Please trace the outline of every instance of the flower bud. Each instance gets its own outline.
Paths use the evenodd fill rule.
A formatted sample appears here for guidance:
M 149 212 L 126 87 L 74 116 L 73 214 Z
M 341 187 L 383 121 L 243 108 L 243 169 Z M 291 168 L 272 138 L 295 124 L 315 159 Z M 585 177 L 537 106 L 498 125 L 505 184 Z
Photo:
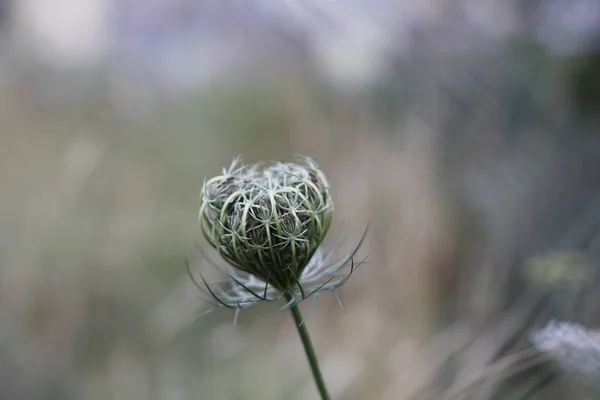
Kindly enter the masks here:
M 316 163 L 311 158 L 303 158 L 297 163 L 277 163 L 270 165 L 243 166 L 236 159 L 228 170 L 223 170 L 223 174 L 205 181 L 202 189 L 199 219 L 203 233 L 207 240 L 229 264 L 238 269 L 253 275 L 281 291 L 287 291 L 298 285 L 303 271 L 322 242 L 331 224 L 333 208 L 328 182 Z

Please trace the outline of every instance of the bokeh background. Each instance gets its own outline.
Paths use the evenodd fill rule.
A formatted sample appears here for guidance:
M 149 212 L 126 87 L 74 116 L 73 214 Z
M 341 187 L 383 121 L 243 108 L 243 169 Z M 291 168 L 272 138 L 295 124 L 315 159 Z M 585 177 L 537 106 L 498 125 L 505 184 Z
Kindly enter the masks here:
M 195 269 L 210 275 L 193 244 L 202 241 L 197 221 L 200 184 L 240 154 L 248 163 L 263 159 L 291 160 L 296 152 L 314 157 L 331 180 L 336 207 L 336 225 L 355 243 L 367 223 L 372 227 L 362 253 L 370 262 L 339 291 L 345 309 L 325 294 L 307 320 L 333 396 L 340 399 L 443 399 L 488 366 L 530 346 L 529 333 L 553 318 L 578 322 L 591 329 L 600 328 L 600 163 L 600 3 L 596 0 L 483 0 L 477 1 L 393 0 L 53 0 L 1 0 L 0 5 L 0 400 L 206 399 L 210 400 L 317 399 L 306 361 L 289 315 L 269 319 L 270 306 L 242 314 L 235 328 L 232 313 L 221 310 L 198 320 L 203 299 L 186 276 L 184 258 L 189 257 Z M 474 399 L 585 398 L 582 390 L 552 364 L 534 368 L 496 369 L 454 398 Z

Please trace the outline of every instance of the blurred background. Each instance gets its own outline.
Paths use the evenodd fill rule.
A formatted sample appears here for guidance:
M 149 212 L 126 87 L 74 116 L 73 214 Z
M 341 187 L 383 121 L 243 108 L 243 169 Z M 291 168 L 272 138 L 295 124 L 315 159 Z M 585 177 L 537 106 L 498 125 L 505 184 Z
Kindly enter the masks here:
M 296 152 L 314 157 L 331 180 L 336 207 L 336 225 L 355 243 L 368 222 L 372 227 L 362 253 L 371 261 L 340 290 L 344 310 L 325 294 L 307 320 L 334 399 L 441 399 L 476 373 L 529 346 L 529 333 L 553 318 L 581 323 L 591 329 L 600 328 L 600 46 L 600 3 L 596 0 L 344 0 L 0 0 L 0 400 L 317 399 L 317 395 L 291 317 L 268 318 L 269 306 L 244 313 L 234 329 L 232 313 L 224 309 L 197 320 L 203 299 L 186 276 L 184 258 L 189 257 L 200 272 L 211 270 L 197 255 L 199 191 L 204 178 L 217 173 L 239 154 L 249 163 L 262 159 L 292 160 Z M 454 399 L 584 399 L 584 392 L 552 364 L 515 373 L 495 372 Z

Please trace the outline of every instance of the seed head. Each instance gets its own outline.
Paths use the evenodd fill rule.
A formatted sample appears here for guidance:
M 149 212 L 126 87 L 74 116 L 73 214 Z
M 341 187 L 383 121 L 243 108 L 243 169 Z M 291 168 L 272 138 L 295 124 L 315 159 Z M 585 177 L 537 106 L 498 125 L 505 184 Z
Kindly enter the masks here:
M 269 283 L 279 290 L 286 291 L 297 285 L 303 272 L 325 237 L 331 224 L 333 205 L 327 180 L 314 160 L 304 157 L 297 163 L 275 163 L 271 165 L 261 165 L 243 166 L 238 159 L 220 175 L 207 180 L 202 187 L 199 220 L 205 238 L 231 266 Z
M 367 229 L 357 245 L 340 260 L 335 263 L 336 249 L 342 242 L 338 236 L 331 248 L 325 250 L 322 244 L 331 224 L 333 207 L 328 181 L 314 160 L 302 156 L 296 163 L 280 163 L 243 165 L 238 158 L 220 175 L 205 181 L 202 189 L 199 219 L 202 231 L 208 242 L 230 266 L 229 271 L 225 271 L 205 254 L 201 246 L 197 247 L 209 264 L 226 273 L 227 279 L 208 283 L 200 273 L 201 281 L 196 280 L 188 262 L 189 276 L 198 289 L 212 299 L 212 305 L 205 313 L 220 307 L 236 309 L 236 319 L 240 310 L 250 308 L 262 303 L 285 298 L 287 302 L 278 312 L 285 310 L 312 296 L 314 308 L 321 292 L 330 291 L 342 306 L 336 292 L 366 260 L 355 262 L 354 258 L 365 238 Z

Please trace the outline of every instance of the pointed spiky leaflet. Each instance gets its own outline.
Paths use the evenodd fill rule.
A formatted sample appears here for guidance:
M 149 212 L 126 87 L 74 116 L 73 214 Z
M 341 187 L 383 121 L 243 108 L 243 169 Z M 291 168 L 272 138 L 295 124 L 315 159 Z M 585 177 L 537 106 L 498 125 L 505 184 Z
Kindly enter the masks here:
M 208 283 L 201 275 L 202 282 L 197 281 L 188 266 L 188 271 L 195 284 L 214 301 L 207 313 L 219 307 L 234 308 L 238 310 L 250 308 L 262 302 L 284 298 L 288 301 L 279 311 L 284 311 L 314 294 L 314 305 L 323 291 L 331 291 L 337 299 L 336 289 L 345 283 L 353 273 L 363 264 L 364 260 L 355 263 L 354 258 L 364 239 L 366 232 L 357 246 L 338 262 L 333 262 L 336 248 L 342 243 L 338 237 L 331 249 L 325 250 L 321 245 L 331 225 L 333 210 L 333 204 L 327 180 L 315 161 L 307 157 L 301 157 L 297 163 L 282 163 L 243 165 L 238 158 L 218 176 L 206 180 L 202 188 L 199 218 L 202 231 L 207 241 L 231 267 L 226 280 Z M 198 244 L 199 250 L 212 266 L 221 269 L 218 265 L 207 257 Z M 350 270 L 346 273 L 340 273 L 347 266 Z
M 262 168 L 258 165 L 250 167 L 244 166 L 237 160 L 221 175 L 208 180 L 203 185 L 199 218 L 203 234 L 211 246 L 215 248 L 226 261 L 234 267 L 273 285 L 278 290 L 285 291 L 296 285 L 305 268 L 323 240 L 331 224 L 333 207 L 327 180 L 313 160 L 304 157 L 303 164 L 278 163 Z

